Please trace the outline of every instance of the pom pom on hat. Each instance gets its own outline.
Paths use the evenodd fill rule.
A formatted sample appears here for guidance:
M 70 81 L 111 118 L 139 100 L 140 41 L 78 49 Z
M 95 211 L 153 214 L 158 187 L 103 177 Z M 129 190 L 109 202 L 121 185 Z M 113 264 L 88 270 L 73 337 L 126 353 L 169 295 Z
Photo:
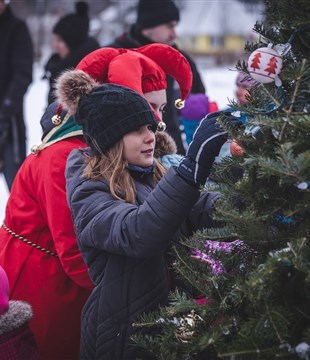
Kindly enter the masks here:
M 179 21 L 180 17 L 179 10 L 175 4 L 172 0 L 140 0 L 138 4 L 137 13 L 137 19 L 136 23 L 138 28 L 142 30 L 155 27 L 159 25 L 168 23 L 172 21 Z
M 67 45 L 70 49 L 74 49 L 84 42 L 88 37 L 89 28 L 88 5 L 85 1 L 80 1 L 75 4 L 75 13 L 66 15 L 61 18 L 55 25 L 53 29 L 53 33 L 59 35 Z
M 3 268 L 0 265 L 0 316 L 4 314 L 9 308 L 9 284 L 7 275 Z
M 197 93 L 195 94 L 191 94 L 188 98 L 186 102 L 185 106 L 181 111 L 180 113 L 182 117 L 188 120 L 194 120 L 199 121 L 207 115 L 210 111 L 210 106 L 208 97 L 205 94 L 201 93 Z
M 69 70 L 62 73 L 56 81 L 55 92 L 56 95 L 63 107 L 67 110 L 72 114 L 75 114 L 81 97 L 87 95 L 92 91 L 94 87 L 98 85 L 94 79 L 86 73 L 80 70 Z
M 75 7 L 76 13 L 80 16 L 86 16 L 88 15 L 88 11 L 89 9 L 88 4 L 84 1 L 78 1 L 77 3 L 76 1 Z
M 239 73 L 236 79 L 236 85 L 247 89 L 250 88 L 255 85 L 256 81 L 248 74 L 244 72 L 239 72 Z

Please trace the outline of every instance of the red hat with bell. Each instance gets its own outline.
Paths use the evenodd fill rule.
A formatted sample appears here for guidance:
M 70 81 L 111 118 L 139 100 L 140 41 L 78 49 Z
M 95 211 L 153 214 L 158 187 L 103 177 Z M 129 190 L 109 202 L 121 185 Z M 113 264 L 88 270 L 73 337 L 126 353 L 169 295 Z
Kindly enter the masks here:
M 136 91 L 142 95 L 148 92 L 160 90 L 167 88 L 167 83 L 166 76 L 169 75 L 175 79 L 179 85 L 181 93 L 181 99 L 176 100 L 175 105 L 179 108 L 184 107 L 184 102 L 190 91 L 192 86 L 192 73 L 191 68 L 187 60 L 179 51 L 168 45 L 160 44 L 156 43 L 133 49 L 113 48 L 102 48 L 94 51 L 83 58 L 75 69 L 84 71 L 100 84 L 107 83 L 112 83 L 128 87 Z M 160 120 L 160 125 L 165 125 Z

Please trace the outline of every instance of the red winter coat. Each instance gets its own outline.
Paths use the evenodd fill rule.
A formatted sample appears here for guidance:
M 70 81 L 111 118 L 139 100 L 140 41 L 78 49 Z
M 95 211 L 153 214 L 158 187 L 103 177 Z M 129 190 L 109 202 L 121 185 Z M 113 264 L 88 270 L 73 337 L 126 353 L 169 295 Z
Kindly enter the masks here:
M 29 155 L 21 167 L 15 179 L 7 205 L 4 223 L 8 230 L 3 225 L 0 230 L 0 263 L 8 275 L 11 292 L 11 298 L 24 300 L 32 305 L 34 316 L 30 323 L 30 327 L 35 337 L 42 359 L 61 360 L 78 359 L 80 334 L 80 316 L 81 310 L 90 293 L 92 286 L 87 270 L 78 249 L 70 213 L 66 200 L 64 171 L 67 157 L 72 149 L 86 146 L 83 140 L 77 137 L 72 137 L 55 143 L 47 147 L 37 155 Z M 17 238 L 18 235 L 40 246 L 40 250 Z M 55 253 L 58 257 L 48 254 L 44 249 Z M 15 236 L 9 232 L 14 232 Z

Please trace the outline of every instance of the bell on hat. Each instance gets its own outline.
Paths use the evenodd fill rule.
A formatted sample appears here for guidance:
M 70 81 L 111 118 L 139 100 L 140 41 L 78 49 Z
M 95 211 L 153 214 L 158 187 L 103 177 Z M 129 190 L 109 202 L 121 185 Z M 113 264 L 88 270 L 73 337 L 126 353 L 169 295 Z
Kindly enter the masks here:
M 4 269 L 0 266 L 0 316 L 4 314 L 9 308 L 9 284 L 7 275 Z

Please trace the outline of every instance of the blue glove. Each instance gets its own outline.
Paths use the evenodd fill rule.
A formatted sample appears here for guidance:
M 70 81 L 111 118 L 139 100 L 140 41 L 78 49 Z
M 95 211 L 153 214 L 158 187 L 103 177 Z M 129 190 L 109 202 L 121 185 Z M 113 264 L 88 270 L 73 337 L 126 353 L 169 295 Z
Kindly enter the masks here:
M 196 186 L 204 185 L 209 175 L 216 156 L 219 154 L 221 148 L 227 139 L 227 131 L 222 128 L 217 122 L 217 118 L 222 114 L 221 112 L 209 113 L 205 118 L 204 117 L 201 121 L 193 136 L 193 139 L 188 148 L 185 156 L 181 161 L 177 169 L 177 171 L 184 180 Z M 242 123 L 238 119 L 230 114 L 225 113 L 226 117 L 228 116 L 233 122 Z

